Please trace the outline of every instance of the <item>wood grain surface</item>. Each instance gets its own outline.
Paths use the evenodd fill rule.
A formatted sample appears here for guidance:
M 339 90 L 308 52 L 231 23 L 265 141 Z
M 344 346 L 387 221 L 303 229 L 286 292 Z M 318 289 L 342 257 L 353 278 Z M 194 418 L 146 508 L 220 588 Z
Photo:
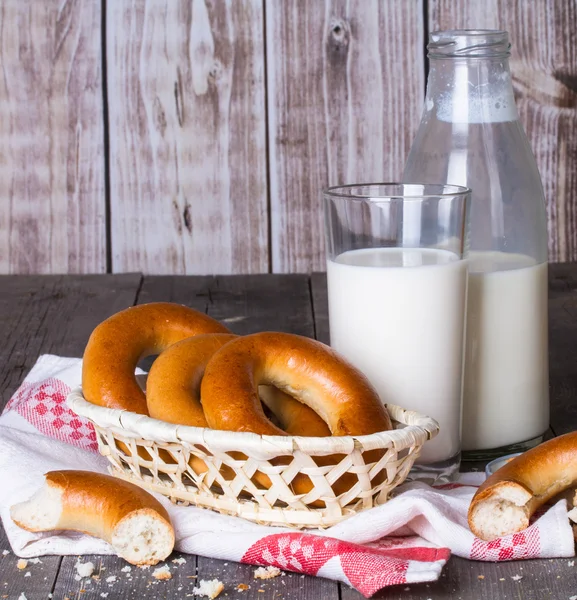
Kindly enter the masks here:
M 267 217 L 263 13 L 261 0 L 230 2 L 195 0 L 137 0 L 133 2 L 107 2 L 107 32 L 108 97 L 110 121 L 111 239 L 113 272 L 139 270 L 148 273 L 244 273 L 268 271 L 268 234 Z
M 0 340 L 0 364 L 4 365 L 0 372 L 0 407 L 1 409 L 42 353 L 55 353 L 64 356 L 81 356 L 91 332 L 98 323 L 114 313 L 134 304 L 141 277 L 138 273 L 119 275 L 84 275 L 71 278 L 64 276 L 0 276 Z
M 0 4 L 0 145 L 0 273 L 91 273 L 106 272 L 103 129 L 100 32 L 101 10 L 100 2 L 65 0 L 38 2 L 31 0 L 3 0 Z
M 481 2 L 466 0 L 428 0 L 430 30 L 453 28 L 481 28 L 504 29 L 509 31 L 512 47 L 510 64 L 519 114 L 536 158 L 544 185 L 549 219 L 549 241 L 550 261 L 568 261 L 577 259 L 577 38 L 575 34 L 577 26 L 577 2 L 573 0 L 515 0 L 485 0 Z
M 399 180 L 408 149 L 418 126 L 424 91 L 423 10 L 422 0 L 352 0 L 330 0 L 320 1 L 291 0 L 267 3 L 266 16 L 271 217 L 272 272 L 304 272 L 325 269 L 324 236 L 322 222 L 321 190 L 328 185 L 365 181 Z

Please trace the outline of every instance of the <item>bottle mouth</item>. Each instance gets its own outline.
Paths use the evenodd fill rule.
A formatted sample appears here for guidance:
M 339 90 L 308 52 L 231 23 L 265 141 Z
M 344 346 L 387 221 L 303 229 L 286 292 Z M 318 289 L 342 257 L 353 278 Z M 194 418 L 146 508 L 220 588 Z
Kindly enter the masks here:
M 437 31 L 430 33 L 427 49 L 429 58 L 503 58 L 509 56 L 511 47 L 507 31 L 495 30 L 472 29 L 470 30 L 453 30 Z

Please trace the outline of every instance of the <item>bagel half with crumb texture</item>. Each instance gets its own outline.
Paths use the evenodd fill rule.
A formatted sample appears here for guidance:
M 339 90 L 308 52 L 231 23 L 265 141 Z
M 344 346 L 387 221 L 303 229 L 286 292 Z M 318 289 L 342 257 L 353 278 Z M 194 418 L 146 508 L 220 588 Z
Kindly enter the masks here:
M 154 565 L 168 557 L 173 549 L 175 540 L 174 531 L 168 514 L 162 505 L 150 494 L 136 485 L 107 475 L 85 471 L 64 470 L 46 473 L 44 485 L 27 501 L 11 506 L 11 518 L 21 528 L 34 532 L 57 530 L 73 530 L 103 539 L 110 544 L 118 555 L 133 565 Z
M 521 531 L 529 526 L 530 519 L 537 509 L 556 495 L 577 484 L 577 431 L 547 441 L 515 458 L 492 474 L 479 488 L 473 498 L 468 513 L 468 520 L 470 528 L 477 537 L 486 541 Z
M 153 354 L 159 354 L 169 346 L 186 338 L 207 333 L 230 333 L 228 329 L 212 318 L 191 308 L 173 303 L 160 302 L 134 306 L 115 314 L 96 327 L 90 337 L 84 353 L 82 371 L 82 388 L 85 399 L 92 403 L 110 408 L 126 410 L 141 414 L 148 414 L 145 394 L 139 386 L 135 376 L 135 370 L 139 360 Z

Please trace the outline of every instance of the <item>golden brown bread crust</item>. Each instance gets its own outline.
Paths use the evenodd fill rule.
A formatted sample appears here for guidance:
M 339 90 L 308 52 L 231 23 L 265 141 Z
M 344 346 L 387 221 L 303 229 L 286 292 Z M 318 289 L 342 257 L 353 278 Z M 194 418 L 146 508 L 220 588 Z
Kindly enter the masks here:
M 327 346 L 310 338 L 284 333 L 264 332 L 250 335 L 231 341 L 214 355 L 207 366 L 201 386 L 201 394 L 204 412 L 209 425 L 215 429 L 252 432 L 267 435 L 287 435 L 284 431 L 272 424 L 264 415 L 258 393 L 258 385 L 273 385 L 311 407 L 328 425 L 333 435 L 363 435 L 391 429 L 390 419 L 376 392 L 365 376 Z
M 207 423 L 200 400 L 200 385 L 206 365 L 213 354 L 225 344 L 238 336 L 231 334 L 204 334 L 185 339 L 170 346 L 159 355 L 152 365 L 147 378 L 146 387 L 146 399 L 148 411 L 150 416 L 170 423 L 189 426 L 206 427 Z
M 27 530 L 36 532 L 58 530 L 73 530 L 103 539 L 111 545 L 120 557 L 136 565 L 153 565 L 166 558 L 173 551 L 175 539 L 174 532 L 169 516 L 163 507 L 152 495 L 135 485 L 110 476 L 92 472 L 68 470 L 47 472 L 45 485 L 28 500 L 11 507 L 10 514 L 16 524 Z
M 131 307 L 112 316 L 97 326 L 90 337 L 84 353 L 83 362 L 82 385 L 84 397 L 92 403 L 111 408 L 122 409 L 142 414 L 147 414 L 146 399 L 135 378 L 134 372 L 139 360 L 151 354 L 158 354 L 171 345 L 191 336 L 208 333 L 229 333 L 228 329 L 210 317 L 193 309 L 173 303 L 151 303 Z
M 480 486 L 473 498 L 468 513 L 469 525 L 474 534 L 483 539 L 488 539 L 485 531 L 486 525 L 481 519 L 481 508 L 488 503 L 501 501 L 511 502 L 511 508 L 517 511 L 519 518 L 519 525 L 505 533 L 514 533 L 527 527 L 531 517 L 537 509 L 550 499 L 577 483 L 577 431 L 547 441 L 517 457 L 499 469 Z

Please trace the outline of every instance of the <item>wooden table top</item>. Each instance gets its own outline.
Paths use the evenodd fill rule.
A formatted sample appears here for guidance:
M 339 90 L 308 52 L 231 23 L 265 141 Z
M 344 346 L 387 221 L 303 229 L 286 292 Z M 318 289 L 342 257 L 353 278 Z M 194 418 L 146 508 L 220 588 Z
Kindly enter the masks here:
M 236 333 L 245 334 L 262 330 L 278 330 L 314 337 L 328 343 L 326 280 L 324 274 L 202 277 L 121 275 L 48 276 L 0 276 L 0 383 L 2 406 L 6 403 L 41 353 L 53 353 L 65 356 L 81 356 L 91 330 L 110 314 L 134 304 L 162 300 L 183 303 L 203 311 L 224 322 Z M 255 585 L 252 578 L 254 567 L 189 555 L 170 581 L 153 582 L 149 571 L 132 568 L 130 579 L 121 570 L 127 563 L 114 556 L 88 557 L 101 571 L 101 579 L 87 584 L 75 580 L 75 557 L 49 556 L 21 571 L 16 568 L 17 558 L 12 554 L 3 556 L 1 550 L 10 548 L 4 533 L 0 527 L 0 597 L 17 600 L 23 591 L 27 600 L 46 600 L 51 592 L 54 600 L 147 599 L 177 599 L 191 597 L 196 580 L 217 578 L 225 583 L 225 591 L 220 597 L 266 600 L 355 600 L 363 597 L 349 587 L 329 580 L 292 574 Z M 474 562 L 451 557 L 439 581 L 435 583 L 388 588 L 374 597 L 392 600 L 440 599 L 473 600 L 501 598 L 544 599 L 568 599 L 577 594 L 577 570 L 568 559 L 521 561 L 497 564 Z M 577 368 L 573 365 L 577 355 L 577 263 L 550 266 L 550 339 L 551 435 L 558 435 L 577 428 Z M 253 583 L 248 591 L 234 590 L 239 583 Z M 104 580 L 114 574 L 118 580 L 112 586 Z M 464 463 L 463 469 L 483 467 Z

